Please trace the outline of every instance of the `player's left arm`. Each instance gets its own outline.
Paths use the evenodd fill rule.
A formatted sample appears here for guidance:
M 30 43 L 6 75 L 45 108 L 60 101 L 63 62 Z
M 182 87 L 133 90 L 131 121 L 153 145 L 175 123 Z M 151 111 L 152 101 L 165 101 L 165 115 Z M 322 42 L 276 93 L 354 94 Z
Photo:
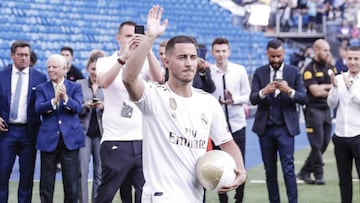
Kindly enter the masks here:
M 220 148 L 224 151 L 231 155 L 234 160 L 235 160 L 237 168 L 234 171 L 236 175 L 236 177 L 234 181 L 229 185 L 223 187 L 218 191 L 221 193 L 236 189 L 236 188 L 245 183 L 245 182 L 247 178 L 247 174 L 242 156 L 242 154 L 238 146 L 233 139 L 229 141 L 220 145 Z

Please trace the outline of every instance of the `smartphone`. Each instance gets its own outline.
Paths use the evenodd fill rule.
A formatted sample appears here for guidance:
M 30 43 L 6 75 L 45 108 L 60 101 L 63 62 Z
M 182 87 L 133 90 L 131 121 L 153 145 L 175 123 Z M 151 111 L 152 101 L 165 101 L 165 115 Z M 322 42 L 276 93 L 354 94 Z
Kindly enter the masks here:
M 206 56 L 207 49 L 204 47 L 199 47 L 197 52 L 199 53 L 197 53 L 199 58 L 201 58 L 205 60 Z
M 135 28 L 135 34 L 145 34 L 144 30 L 144 26 L 142 25 L 136 25 Z
M 93 98 L 92 101 L 94 103 L 96 103 L 101 100 L 98 98 Z
M 280 82 L 284 80 L 280 78 L 276 78 L 277 79 L 273 79 L 275 80 L 273 81 Z

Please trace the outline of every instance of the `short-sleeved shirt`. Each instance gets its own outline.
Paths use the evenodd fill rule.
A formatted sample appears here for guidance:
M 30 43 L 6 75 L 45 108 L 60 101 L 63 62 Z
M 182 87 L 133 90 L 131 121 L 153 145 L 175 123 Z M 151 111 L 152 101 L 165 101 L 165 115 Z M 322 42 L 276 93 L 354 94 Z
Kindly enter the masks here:
M 130 101 L 127 91 L 123 83 L 122 78 L 123 68 L 126 68 L 126 63 L 125 66 L 121 69 L 112 83 L 107 88 L 103 88 L 104 98 L 104 106 L 105 106 L 103 114 L 103 128 L 104 130 L 101 142 L 106 141 L 124 141 L 141 140 L 142 136 L 141 125 L 142 127 L 141 118 L 141 112 L 134 103 Z M 99 58 L 96 64 L 96 68 L 97 74 L 101 74 L 109 70 L 117 61 L 117 51 L 113 55 L 106 57 Z M 148 70 L 148 63 L 146 62 L 139 76 L 141 78 L 145 78 Z
M 195 169 L 198 158 L 206 152 L 209 135 L 217 146 L 233 139 L 227 127 L 225 116 L 220 105 L 215 97 L 199 89 L 193 88 L 191 97 L 182 97 L 171 91 L 167 84 L 163 85 L 152 83 L 145 83 L 145 90 L 140 100 L 135 102 L 143 114 L 143 169 L 145 180 L 145 184 L 143 188 L 143 202 L 170 202 L 181 203 L 185 202 L 198 203 L 202 203 L 203 193 L 203 188 L 196 177 Z
M 309 85 L 310 86 L 314 84 L 331 84 L 330 75 L 329 77 L 328 71 L 331 70 L 335 73 L 336 73 L 336 68 L 328 64 L 323 64 L 314 60 L 308 64 L 305 69 L 303 74 L 304 84 L 307 90 L 307 94 L 308 98 L 307 106 L 324 109 L 328 108 L 327 101 L 326 97 L 317 97 L 313 95 L 312 94 L 309 89 Z

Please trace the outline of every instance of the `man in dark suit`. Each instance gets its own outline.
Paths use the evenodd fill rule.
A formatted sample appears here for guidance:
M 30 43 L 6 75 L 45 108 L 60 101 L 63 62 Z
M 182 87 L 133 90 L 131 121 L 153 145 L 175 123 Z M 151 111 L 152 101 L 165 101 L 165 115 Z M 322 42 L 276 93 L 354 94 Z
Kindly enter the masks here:
M 250 98 L 251 103 L 258 106 L 252 131 L 258 133 L 262 156 L 265 168 L 269 201 L 272 203 L 280 203 L 280 198 L 277 177 L 277 156 L 278 152 L 281 161 L 282 169 L 284 176 L 288 200 L 291 203 L 297 202 L 297 191 L 296 178 L 294 170 L 294 136 L 300 133 L 299 122 L 299 116 L 296 110 L 296 103 L 305 104 L 306 100 L 306 94 L 301 75 L 296 67 L 289 65 L 285 65 L 284 60 L 284 46 L 280 40 L 275 39 L 268 42 L 267 49 L 267 53 L 269 64 L 256 69 L 253 77 Z
M 79 148 L 85 147 L 84 136 L 78 115 L 81 109 L 82 101 L 82 93 L 81 86 L 64 78 L 66 62 L 64 57 L 55 53 L 49 57 L 47 63 L 48 74 L 50 81 L 42 84 L 37 87 L 36 94 L 35 110 L 42 115 L 42 122 L 39 131 L 36 146 L 41 152 L 40 196 L 42 202 L 52 202 L 54 189 L 57 161 L 59 160 L 62 166 L 62 171 L 64 190 L 65 195 L 64 202 L 70 202 L 74 203 L 78 201 L 79 175 Z
M 19 156 L 20 178 L 18 190 L 18 203 L 31 202 L 32 197 L 33 179 L 36 155 L 35 142 L 37 133 L 40 123 L 40 119 L 39 115 L 34 113 L 35 94 L 36 86 L 41 83 L 46 82 L 46 75 L 34 69 L 29 68 L 31 48 L 29 43 L 22 41 L 15 41 L 11 47 L 11 56 L 13 63 L 0 72 L 0 162 L 0 202 L 8 202 L 8 197 L 9 189 L 8 187 L 10 175 L 17 155 Z

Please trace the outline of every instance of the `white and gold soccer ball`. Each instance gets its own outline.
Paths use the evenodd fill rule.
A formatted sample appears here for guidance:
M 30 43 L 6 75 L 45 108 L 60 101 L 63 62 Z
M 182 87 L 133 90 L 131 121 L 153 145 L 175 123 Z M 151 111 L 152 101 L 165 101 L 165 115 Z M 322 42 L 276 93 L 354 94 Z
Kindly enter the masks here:
M 208 190 L 217 191 L 222 187 L 233 182 L 236 176 L 234 169 L 236 168 L 236 164 L 233 158 L 226 152 L 219 150 L 213 150 L 207 152 L 198 159 L 196 166 L 196 174 L 197 178 L 204 188 Z

